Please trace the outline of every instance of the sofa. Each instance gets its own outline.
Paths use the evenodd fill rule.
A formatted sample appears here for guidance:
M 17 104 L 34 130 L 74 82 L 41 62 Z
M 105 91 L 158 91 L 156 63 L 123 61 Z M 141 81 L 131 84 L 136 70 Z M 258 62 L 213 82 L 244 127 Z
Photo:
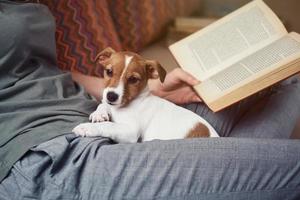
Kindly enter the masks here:
M 42 0 L 41 2 L 47 5 L 52 12 L 55 18 L 57 26 L 56 33 L 58 66 L 63 70 L 67 71 L 71 71 L 75 80 L 79 78 L 81 74 L 92 76 L 93 82 L 82 84 L 97 84 L 97 77 L 102 77 L 102 66 L 93 62 L 96 55 L 105 47 L 110 46 L 116 50 L 126 50 L 138 52 L 146 58 L 158 60 L 167 71 L 170 71 L 178 66 L 168 49 L 164 38 L 166 35 L 168 27 L 177 16 L 185 16 L 200 13 L 203 6 L 203 0 L 168 0 L 162 1 L 158 0 L 150 1 L 128 0 L 123 1 L 113 0 L 85 1 L 76 1 Z M 300 118 L 297 128 L 296 126 L 292 138 L 300 138 Z
M 176 16 L 184 16 L 199 12 L 202 4 L 202 0 L 189 0 L 185 1 L 179 0 L 156 0 L 150 1 L 128 0 L 122 1 L 116 0 L 80 1 L 66 0 L 68 1 L 50 0 L 42 0 L 41 2 L 47 5 L 52 12 L 55 18 L 57 27 L 56 32 L 58 66 L 64 70 L 75 71 L 86 75 L 97 76 L 102 76 L 101 66 L 95 64 L 94 60 L 97 54 L 105 47 L 109 46 L 117 50 L 128 50 L 138 52 L 160 39 L 165 35 L 168 25 L 173 21 Z

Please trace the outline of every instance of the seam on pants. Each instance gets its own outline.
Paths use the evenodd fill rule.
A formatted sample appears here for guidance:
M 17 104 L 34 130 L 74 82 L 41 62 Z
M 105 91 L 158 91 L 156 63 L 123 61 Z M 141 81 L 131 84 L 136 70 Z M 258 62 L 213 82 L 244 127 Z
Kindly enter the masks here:
M 39 184 L 39 182 L 36 182 L 38 183 L 32 181 L 29 177 L 22 172 L 18 167 L 14 166 L 13 167 L 18 174 L 23 177 L 29 182 L 33 184 L 31 185 L 40 185 L 38 186 L 44 188 L 42 189 L 46 188 L 44 186 L 44 184 Z M 48 181 L 46 182 L 58 189 L 59 189 L 61 188 L 57 185 L 51 182 Z M 25 185 L 21 182 L 18 183 L 24 186 L 27 186 Z
M 58 191 L 60 195 L 61 194 L 73 194 L 73 197 L 69 197 L 63 196 L 63 198 L 61 199 L 68 200 L 81 200 L 83 199 L 81 194 L 77 189 L 72 191 L 64 189 L 63 189 L 55 184 L 49 181 L 46 182 L 55 188 L 54 189 Z M 28 177 L 25 175 L 24 175 L 19 169 L 14 171 L 19 174 L 19 175 L 23 177 L 29 182 L 30 182 L 30 185 L 34 186 L 34 188 L 37 184 L 39 188 L 43 191 L 51 191 L 51 190 L 43 184 L 36 183 L 29 179 L 28 181 Z M 28 196 L 24 199 L 36 199 L 36 200 L 40 199 L 41 196 L 40 195 L 36 195 L 32 194 L 32 196 L 28 197 Z M 22 182 L 18 182 L 20 185 L 27 189 L 27 185 Z M 75 195 L 74 193 L 75 191 Z
M 77 194 L 79 199 L 83 199 L 82 198 L 80 191 L 77 189 L 72 190 L 62 189 L 62 187 L 58 185 L 54 182 L 49 180 L 47 180 L 47 184 L 51 185 L 52 186 L 56 189 L 62 192 L 75 193 Z M 18 174 L 24 178 L 29 182 L 31 183 L 29 184 L 36 186 L 34 185 L 38 185 L 38 187 L 39 187 L 43 190 L 45 190 L 45 185 L 38 182 L 37 183 L 32 181 L 29 177 L 22 172 L 18 167 L 14 166 L 13 167 Z M 27 188 L 27 184 L 26 186 L 23 182 L 19 182 L 20 185 L 24 186 L 24 188 Z

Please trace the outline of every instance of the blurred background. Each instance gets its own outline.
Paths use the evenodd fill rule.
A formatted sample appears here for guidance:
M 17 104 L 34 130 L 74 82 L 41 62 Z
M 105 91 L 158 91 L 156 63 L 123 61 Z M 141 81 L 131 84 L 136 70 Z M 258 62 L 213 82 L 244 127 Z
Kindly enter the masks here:
M 285 24 L 287 29 L 290 31 L 300 32 L 300 1 L 298 0 L 264 0 L 264 1 L 282 20 Z M 249 0 L 203 0 L 203 9 L 202 11 L 203 15 L 213 17 L 219 17 L 223 16 L 249 2 L 251 1 Z
M 202 2 L 199 4 L 194 3 L 195 7 L 200 5 L 200 9 L 195 11 L 192 15 L 188 16 L 177 16 L 174 22 L 174 26 L 168 29 L 168 40 L 167 44 L 169 45 L 178 40 L 185 37 L 193 32 L 202 28 L 206 26 L 216 20 L 232 12 L 246 4 L 250 2 L 250 0 L 198 0 Z M 288 31 L 300 32 L 300 21 L 299 23 L 300 15 L 300 0 L 264 0 L 265 3 L 274 11 L 284 24 Z

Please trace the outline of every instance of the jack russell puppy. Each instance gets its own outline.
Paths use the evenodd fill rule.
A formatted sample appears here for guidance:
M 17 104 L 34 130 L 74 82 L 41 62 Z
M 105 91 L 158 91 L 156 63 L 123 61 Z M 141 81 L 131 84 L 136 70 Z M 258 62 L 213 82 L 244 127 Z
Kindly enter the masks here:
M 104 66 L 104 77 L 106 86 L 103 91 L 102 102 L 90 116 L 91 123 L 81 123 L 72 130 L 77 135 L 85 137 L 101 136 L 110 138 L 119 143 L 134 143 L 140 141 L 148 141 L 156 139 L 164 140 L 200 137 L 219 137 L 213 127 L 204 119 L 191 111 L 176 105 L 166 100 L 151 94 L 147 85 L 148 79 L 155 79 L 160 78 L 162 83 L 166 75 L 166 72 L 157 61 L 147 60 L 135 53 L 124 51 L 120 52 L 116 52 L 111 48 L 108 47 L 98 54 L 96 60 Z

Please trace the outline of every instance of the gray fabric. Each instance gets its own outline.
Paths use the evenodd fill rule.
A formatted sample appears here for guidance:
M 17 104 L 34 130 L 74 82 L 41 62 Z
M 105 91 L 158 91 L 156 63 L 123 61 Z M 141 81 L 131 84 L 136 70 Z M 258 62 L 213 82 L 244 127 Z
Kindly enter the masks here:
M 191 104 L 186 106 L 209 120 L 221 134 L 226 135 L 229 130 L 250 137 L 257 136 L 256 132 L 269 132 L 264 136 L 281 139 L 230 138 L 232 137 L 201 139 L 193 139 L 166 141 L 155 141 L 138 144 L 112 144 L 107 138 L 79 138 L 72 134 L 56 138 L 41 144 L 27 153 L 20 161 L 15 164 L 9 175 L 0 185 L 0 199 L 56 199 L 150 199 L 213 199 L 230 200 L 234 199 L 281 200 L 300 199 L 300 141 L 287 139 L 290 134 L 289 130 L 295 125 L 294 120 L 287 120 L 288 117 L 293 119 L 298 117 L 300 112 L 300 105 L 294 104 L 288 104 L 292 101 L 299 102 L 300 81 L 293 78 L 291 83 L 277 87 L 273 91 L 263 98 L 259 96 L 254 96 L 225 110 L 218 114 L 214 114 L 201 104 Z M 245 111 L 248 106 L 255 108 L 258 102 L 264 100 L 264 106 L 258 106 L 262 113 L 268 113 L 264 119 L 270 126 L 255 121 L 247 122 L 247 126 L 241 126 L 231 123 L 238 116 L 244 116 L 238 124 L 244 124 L 243 120 L 248 120 L 248 115 L 252 116 L 251 112 Z M 285 122 L 274 127 L 269 118 Z M 281 106 L 269 108 L 273 103 L 281 100 Z M 255 127 L 255 132 L 247 128 L 248 126 Z M 280 126 L 283 134 L 278 135 Z
M 196 139 L 169 141 L 156 141 L 139 144 L 113 144 L 110 140 L 103 138 L 76 138 L 72 133 L 49 140 L 58 135 L 69 133 L 74 125 L 87 120 L 87 116 L 96 106 L 77 85 L 72 82 L 69 74 L 62 74 L 55 66 L 54 33 L 53 20 L 45 6 L 30 4 L 7 3 L 7 1 L 0 0 L 0 122 L 0 155 L 1 159 L 0 170 L 0 179 L 6 175 L 12 164 L 34 145 L 40 144 L 26 153 L 13 167 L 9 174 L 0 184 L 0 199 L 153 199 L 287 199 L 298 199 L 300 195 L 300 144 L 299 140 L 277 139 L 254 139 L 232 138 Z M 294 81 L 273 91 L 268 91 L 250 98 L 223 111 L 215 114 L 211 113 L 207 107 L 201 104 L 194 104 L 186 106 L 208 120 L 224 136 L 230 136 L 231 133 L 241 137 L 257 137 L 261 132 L 266 137 L 288 138 L 299 112 L 299 87 L 299 83 Z M 257 108 L 260 121 L 255 121 L 252 113 L 246 111 L 250 108 Z M 262 107 L 257 107 L 262 99 L 268 99 Z
M 249 97 L 242 101 L 219 112 L 213 113 L 205 104 L 193 104 L 185 105 L 184 107 L 195 112 L 206 119 L 216 130 L 222 137 L 233 137 L 268 138 L 289 138 L 296 124 L 300 118 L 300 79 L 299 75 L 296 75 L 276 85 L 271 88 Z
M 250 107 L 249 111 L 240 120 L 234 127 L 230 134 L 231 137 L 243 137 L 266 138 L 285 138 L 289 137 L 296 125 L 300 119 L 300 79 L 298 75 L 290 78 L 278 85 L 271 95 L 263 99 L 262 103 L 259 105 Z
M 190 104 L 184 105 L 184 107 L 196 113 L 204 118 L 213 126 L 220 136 L 225 137 L 230 136 L 232 131 L 237 123 L 238 124 L 240 120 L 243 116 L 248 114 L 249 108 L 253 108 L 258 106 L 260 102 L 270 98 L 274 96 L 277 91 L 277 86 L 273 86 L 272 88 L 269 88 L 247 98 L 216 113 L 212 112 L 205 104 L 199 103 Z M 243 127 L 238 131 L 244 131 Z M 249 133 L 245 133 L 250 137 Z M 274 112 L 278 112 L 275 109 Z M 254 124 L 251 125 L 257 126 Z
M 181 200 L 185 199 L 226 200 L 238 199 L 257 200 L 296 200 L 300 198 L 300 149 L 299 140 L 277 139 L 254 139 L 232 138 L 196 139 L 165 141 L 156 141 L 139 144 L 124 144 L 108 145 L 107 140 L 98 138 L 77 138 L 72 134 L 66 136 L 62 136 L 40 145 L 27 153 L 25 157 L 15 164 L 10 174 L 0 185 L 0 199 L 52 199 L 79 199 L 83 200 L 116 199 L 139 199 L 148 200 L 152 199 Z
M 42 5 L 29 3 L 27 4 L 16 3 L 0 0 L 0 105 L 0 182 L 4 177 L 12 166 L 27 150 L 36 145 L 62 134 L 70 133 L 73 127 L 80 122 L 87 121 L 87 115 L 96 108 L 96 102 L 91 100 L 83 90 L 82 88 L 74 84 L 69 74 L 63 74 L 56 66 L 56 62 L 54 33 L 55 27 L 54 20 L 46 7 Z

